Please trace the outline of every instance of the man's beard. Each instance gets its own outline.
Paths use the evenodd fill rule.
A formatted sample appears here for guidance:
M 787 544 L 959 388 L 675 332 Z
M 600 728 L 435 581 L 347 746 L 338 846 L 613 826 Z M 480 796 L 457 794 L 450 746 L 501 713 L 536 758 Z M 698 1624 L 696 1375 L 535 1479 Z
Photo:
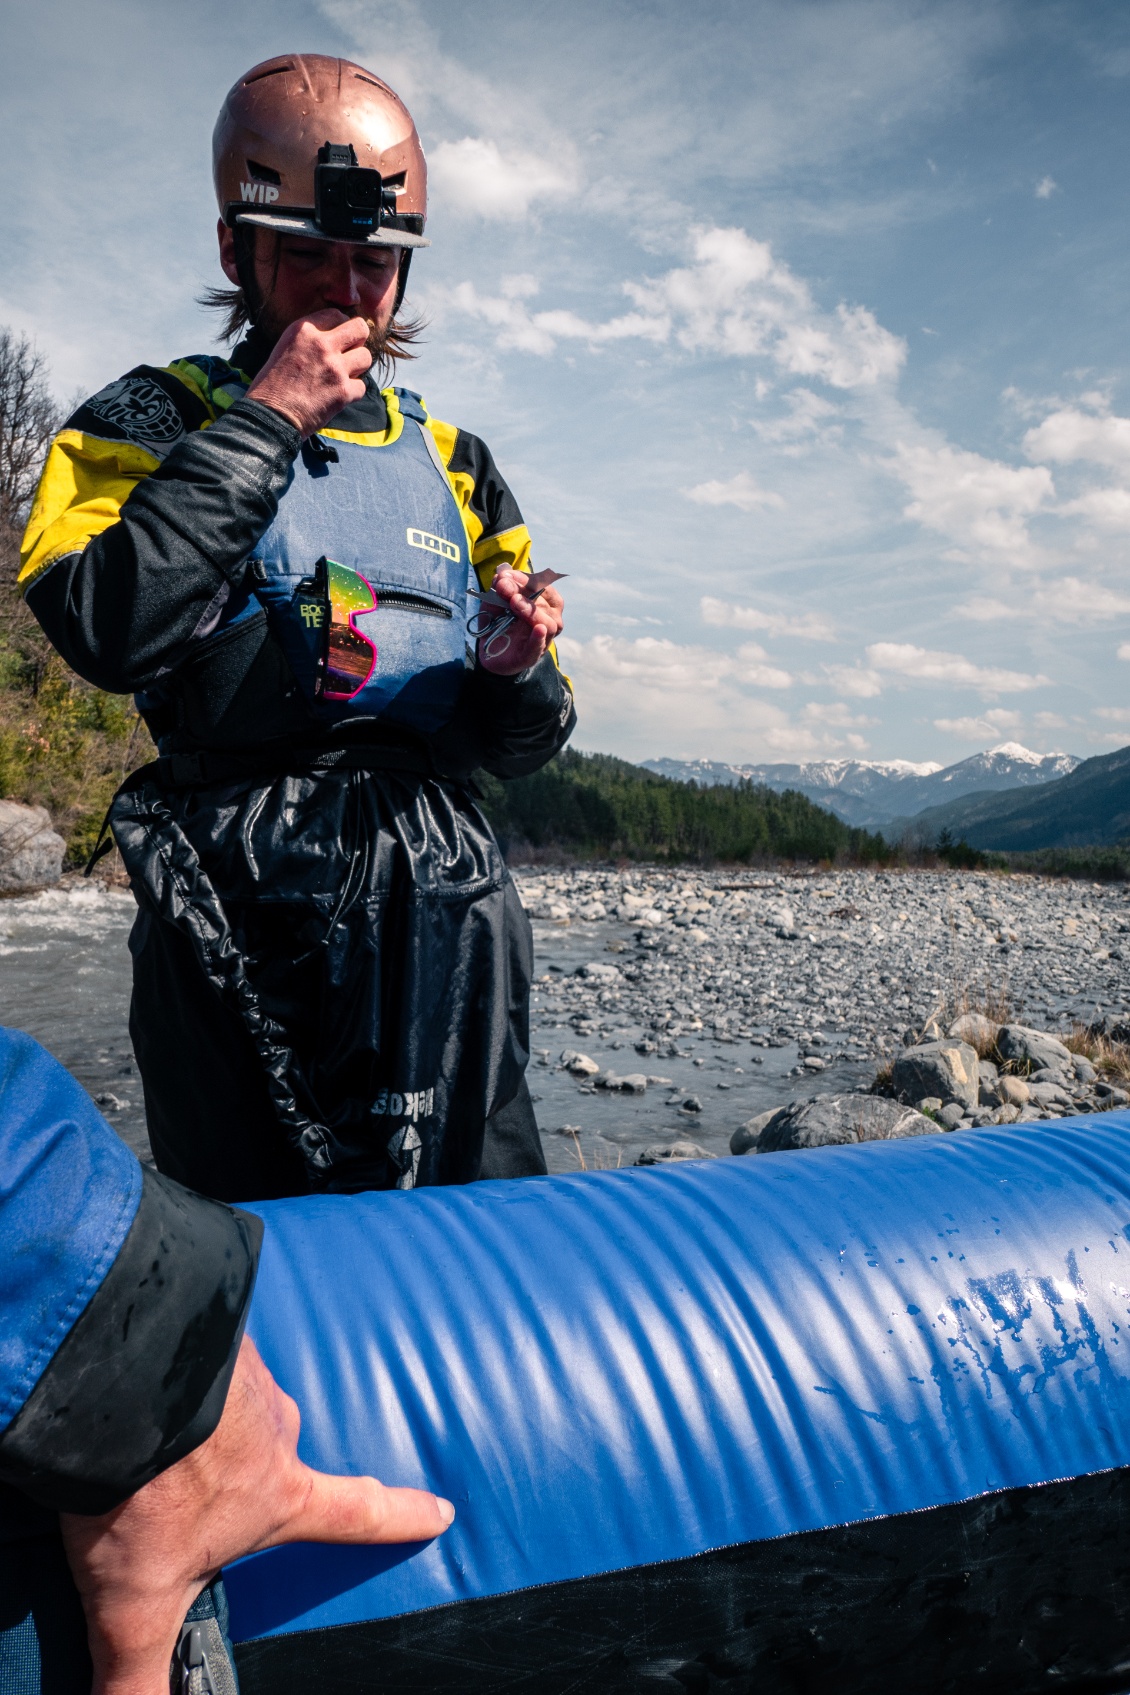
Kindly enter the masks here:
M 378 370 L 389 364 L 391 317 L 388 324 L 382 327 L 374 319 L 366 317 L 365 321 L 369 328 L 369 333 L 366 339 L 365 345 L 372 358 L 374 370 Z
M 274 312 L 272 299 L 268 298 L 257 303 L 253 316 L 255 331 L 272 349 L 289 325 L 289 320 L 285 321 Z M 393 330 L 393 319 L 382 327 L 375 319 L 365 316 L 364 321 L 369 329 L 365 344 L 373 362 L 372 369 L 377 370 L 390 360 L 390 334 Z

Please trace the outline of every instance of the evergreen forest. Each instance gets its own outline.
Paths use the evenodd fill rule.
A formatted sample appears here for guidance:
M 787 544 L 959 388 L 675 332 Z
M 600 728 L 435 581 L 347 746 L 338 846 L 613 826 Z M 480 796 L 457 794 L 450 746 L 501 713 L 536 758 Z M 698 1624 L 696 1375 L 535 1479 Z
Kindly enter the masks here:
M 852 828 L 796 791 L 778 793 L 758 785 L 703 787 L 662 777 L 609 755 L 580 753 L 567 749 L 538 772 L 506 782 L 480 775 L 485 810 L 510 857 L 521 857 L 524 850 L 557 850 L 567 855 L 656 859 L 686 859 L 743 862 L 780 859 L 838 863 L 870 863 L 891 860 L 893 853 L 880 837 Z

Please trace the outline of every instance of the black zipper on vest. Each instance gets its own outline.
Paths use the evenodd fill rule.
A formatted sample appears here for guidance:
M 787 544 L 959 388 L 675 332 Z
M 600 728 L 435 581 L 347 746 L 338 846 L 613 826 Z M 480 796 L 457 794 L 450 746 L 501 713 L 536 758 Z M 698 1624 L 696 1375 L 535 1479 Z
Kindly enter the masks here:
M 385 591 L 378 588 L 375 592 L 377 597 L 377 610 L 386 609 L 417 613 L 450 621 L 453 615 L 451 609 L 413 594 L 399 591 Z

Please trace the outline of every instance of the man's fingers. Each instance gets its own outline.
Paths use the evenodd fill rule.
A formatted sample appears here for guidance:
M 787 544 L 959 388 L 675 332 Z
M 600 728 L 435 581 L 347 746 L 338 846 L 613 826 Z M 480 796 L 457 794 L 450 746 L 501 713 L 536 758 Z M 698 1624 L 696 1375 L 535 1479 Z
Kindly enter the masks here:
M 328 1541 L 364 1544 L 429 1541 L 443 1533 L 454 1519 L 454 1507 L 447 1501 L 425 1490 L 386 1487 L 373 1478 L 345 1478 L 311 1471 L 311 1487 L 304 1509 L 286 1525 L 286 1541 Z
M 348 350 L 343 357 L 343 365 L 349 377 L 355 379 L 360 379 L 371 367 L 373 362 L 371 353 L 366 346 L 363 344 Z
M 330 338 L 337 349 L 343 352 L 363 345 L 367 340 L 370 333 L 370 326 L 364 318 L 356 316 L 343 321 L 339 315 L 339 322 L 330 330 Z
M 295 320 L 296 325 L 306 322 L 310 323 L 323 330 L 331 329 L 349 321 L 347 315 L 339 309 L 334 307 L 325 307 Z

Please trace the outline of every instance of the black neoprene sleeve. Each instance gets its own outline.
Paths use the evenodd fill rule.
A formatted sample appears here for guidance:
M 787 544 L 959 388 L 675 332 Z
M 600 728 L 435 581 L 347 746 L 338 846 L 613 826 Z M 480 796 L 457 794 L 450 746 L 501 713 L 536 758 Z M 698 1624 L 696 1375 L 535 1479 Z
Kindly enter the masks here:
M 47 1508 L 85 1513 L 106 1512 L 207 1439 L 219 1422 L 241 1340 L 257 1266 L 263 1224 L 256 1218 L 203 1197 L 146 1167 L 138 1212 L 107 1276 L 54 1355 L 26 1402 L 0 1437 L 0 1479 Z
M 135 488 L 121 507 L 119 519 L 79 552 L 59 559 L 27 590 L 27 602 L 54 646 L 81 677 L 107 691 L 125 693 L 145 687 L 182 656 L 189 642 L 214 624 L 233 587 L 240 583 L 248 554 L 273 518 L 301 439 L 297 430 L 281 413 L 245 397 L 207 429 L 193 431 Z
M 515 678 L 498 676 L 478 666 L 469 677 L 469 695 L 480 740 L 480 765 L 502 779 L 525 775 L 538 769 L 567 742 L 577 719 L 571 691 L 548 653 L 531 669 Z

